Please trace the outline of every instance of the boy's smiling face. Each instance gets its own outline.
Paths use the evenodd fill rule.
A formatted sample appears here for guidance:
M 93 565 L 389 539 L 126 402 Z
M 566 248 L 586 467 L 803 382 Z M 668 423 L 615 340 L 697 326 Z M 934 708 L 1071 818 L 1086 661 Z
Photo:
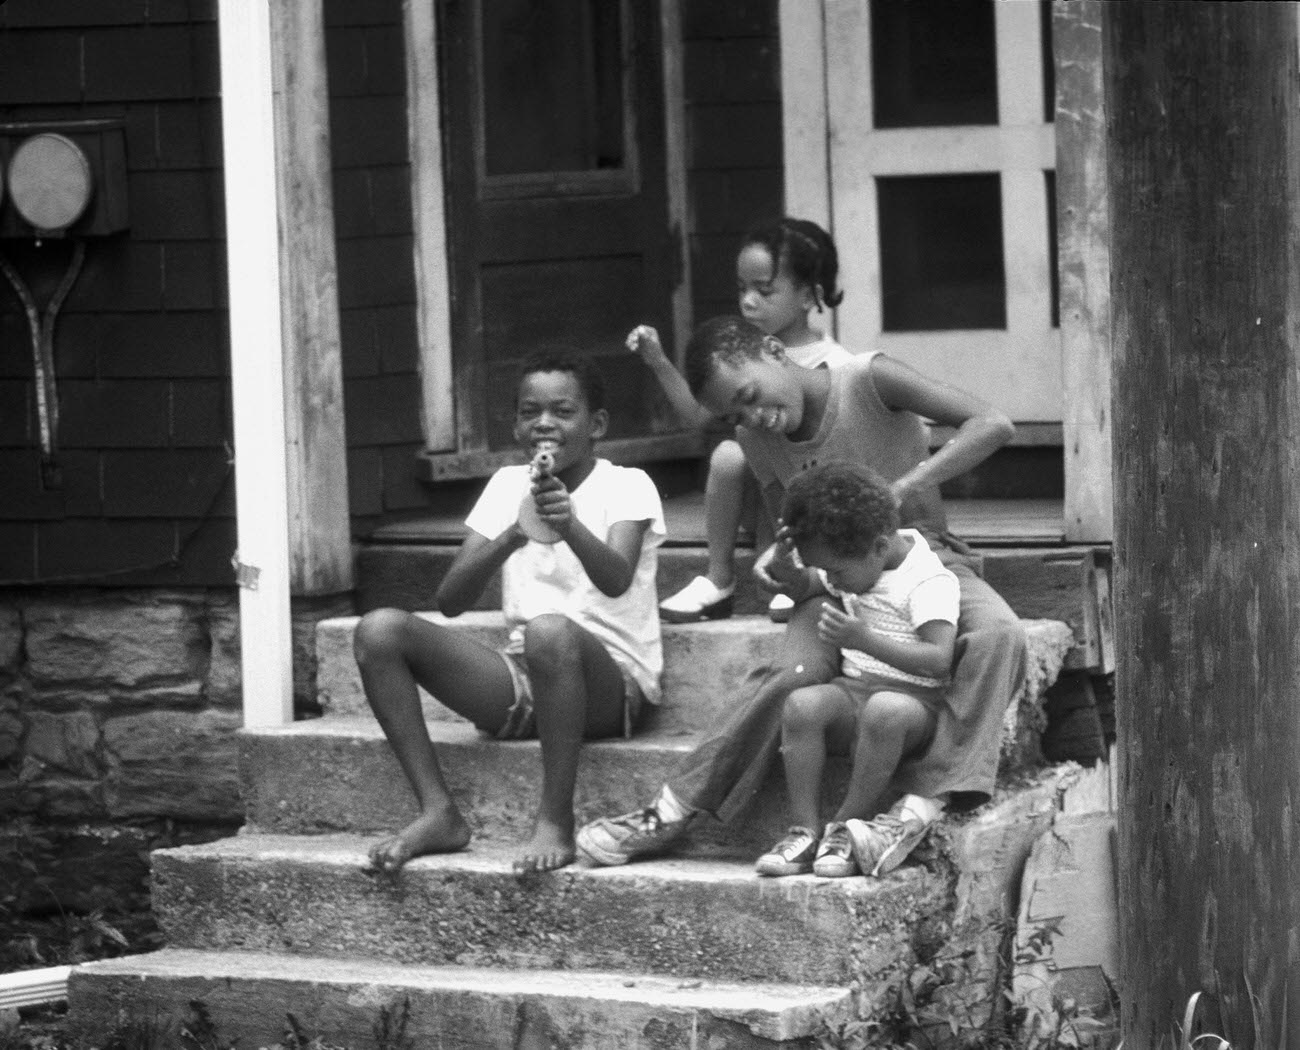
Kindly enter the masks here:
M 592 457 L 594 442 L 604 436 L 609 421 L 605 409 L 591 411 L 577 376 L 565 371 L 542 371 L 526 374 L 519 385 L 514 430 L 515 440 L 531 454 L 543 443 L 553 443 L 555 456 L 554 471 L 558 473 L 573 465 L 587 461 Z
M 795 433 L 803 422 L 805 406 L 803 388 L 791 370 L 797 367 L 788 361 L 778 343 L 769 340 L 758 357 L 731 361 L 717 358 L 713 374 L 699 391 L 698 399 L 711 412 L 731 423 L 755 430 L 788 435 Z

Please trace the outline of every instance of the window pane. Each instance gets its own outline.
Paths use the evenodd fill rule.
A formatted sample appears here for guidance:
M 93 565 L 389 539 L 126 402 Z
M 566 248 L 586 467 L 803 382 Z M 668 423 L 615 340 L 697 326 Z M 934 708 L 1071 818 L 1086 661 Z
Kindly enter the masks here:
M 624 126 L 621 3 L 592 0 L 483 0 L 481 18 L 485 161 L 487 175 L 508 175 L 620 168 L 624 161 Z
M 995 174 L 883 178 L 877 179 L 882 276 L 882 310 L 884 331 L 927 331 L 953 329 L 1000 329 L 1006 327 L 1005 288 L 1000 187 L 1000 177 Z
M 993 0 L 871 0 L 871 18 L 874 119 L 876 128 L 998 124 L 997 79 Z

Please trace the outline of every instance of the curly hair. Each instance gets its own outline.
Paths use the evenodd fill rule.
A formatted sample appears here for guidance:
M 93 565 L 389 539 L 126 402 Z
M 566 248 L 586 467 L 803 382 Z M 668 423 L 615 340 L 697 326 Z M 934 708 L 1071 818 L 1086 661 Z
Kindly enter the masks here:
M 835 307 L 843 300 L 843 292 L 838 287 L 838 255 L 832 238 L 821 226 L 809 220 L 784 217 L 776 221 L 755 226 L 746 233 L 740 248 L 756 245 L 767 249 L 776 269 L 784 262 L 795 283 L 811 288 L 817 293 L 819 305 Z
M 753 323 L 735 315 L 723 315 L 706 320 L 694 330 L 686 346 L 684 357 L 684 374 L 692 394 L 697 395 L 713 376 L 720 362 L 736 364 L 746 359 L 756 359 L 760 356 L 769 337 Z
M 605 388 L 602 376 L 588 358 L 560 350 L 540 350 L 523 360 L 518 373 L 516 392 L 521 387 L 524 379 L 533 374 L 558 372 L 571 374 L 578 383 L 590 411 L 594 412 L 605 408 Z
M 784 499 L 781 518 L 789 528 L 797 548 L 816 541 L 823 543 L 838 556 L 855 556 L 866 554 L 878 538 L 890 536 L 899 526 L 898 504 L 887 482 L 873 470 L 853 463 L 833 462 L 813 467 L 791 480 Z

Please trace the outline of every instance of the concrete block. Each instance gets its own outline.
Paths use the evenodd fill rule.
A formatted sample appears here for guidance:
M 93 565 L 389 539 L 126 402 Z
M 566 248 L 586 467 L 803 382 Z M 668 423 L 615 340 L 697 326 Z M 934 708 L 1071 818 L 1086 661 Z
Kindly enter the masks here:
M 614 868 L 573 867 L 523 879 L 510 872 L 509 854 L 484 848 L 413 860 L 394 877 L 366 872 L 368 840 L 352 836 L 287 837 L 247 834 L 205 845 L 158 851 L 153 854 L 153 908 L 169 945 L 180 948 L 254 951 L 425 964 L 670 974 L 680 979 L 845 984 L 855 977 L 869 993 L 871 980 L 909 956 L 912 927 L 948 903 L 947 880 L 908 864 L 884 880 L 796 878 L 760 879 L 746 862 L 668 859 Z
M 278 1045 L 290 1011 L 308 1034 L 333 1045 L 370 1046 L 382 1010 L 393 1020 L 410 1004 L 405 1035 L 418 1046 L 504 1050 L 535 1046 L 562 1046 L 571 1050 L 632 1050 L 805 1047 L 823 1024 L 835 1024 L 850 1013 L 850 992 L 838 988 L 683 980 L 673 977 L 538 970 L 516 973 L 481 968 L 402 965 L 379 961 L 292 957 L 249 952 L 198 952 L 173 949 L 77 966 L 69 980 L 69 1026 L 85 1040 L 109 1032 L 121 1015 L 186 1020 L 193 1000 L 203 1002 L 223 1041 L 246 1046 Z
M 1026 1024 L 1031 1031 L 1052 1032 L 1062 1023 L 1079 1024 L 1079 1016 L 1091 1023 L 1112 1022 L 1119 977 L 1118 920 L 1114 847 L 1115 819 L 1113 812 L 1061 817 L 1035 841 L 1023 875 L 1016 945 L 1017 964 L 1012 989 L 1017 1002 L 1027 1010 Z

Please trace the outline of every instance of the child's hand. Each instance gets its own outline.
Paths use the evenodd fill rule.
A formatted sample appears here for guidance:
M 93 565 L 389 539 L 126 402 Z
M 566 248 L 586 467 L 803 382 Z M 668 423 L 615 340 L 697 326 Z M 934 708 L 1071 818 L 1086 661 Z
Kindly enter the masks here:
M 639 325 L 630 332 L 625 341 L 628 350 L 636 354 L 649 364 L 656 359 L 665 357 L 659 336 L 656 329 L 647 325 Z
M 567 537 L 573 518 L 572 506 L 569 492 L 561 480 L 552 474 L 538 478 L 532 485 L 532 493 L 538 516 L 542 521 L 562 537 Z
M 840 607 L 830 602 L 823 603 L 818 625 L 819 636 L 824 641 L 840 648 L 862 649 L 865 643 L 866 634 L 870 630 L 863 621 L 847 613 Z
M 755 562 L 753 573 L 760 584 L 770 591 L 792 591 L 797 597 L 807 582 L 807 571 L 798 558 L 794 543 L 788 528 L 781 524 L 777 534 L 777 540 Z

